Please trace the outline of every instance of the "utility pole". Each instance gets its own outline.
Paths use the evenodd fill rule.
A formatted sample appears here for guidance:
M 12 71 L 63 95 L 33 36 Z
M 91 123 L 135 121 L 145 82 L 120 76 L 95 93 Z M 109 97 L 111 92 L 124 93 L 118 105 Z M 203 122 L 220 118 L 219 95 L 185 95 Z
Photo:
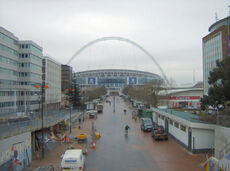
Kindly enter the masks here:
M 115 114 L 115 94 L 113 97 L 113 111 Z
M 45 83 L 43 80 L 41 88 L 41 94 L 42 92 L 41 97 L 41 105 L 42 103 L 41 107 L 41 111 L 42 119 L 41 117 L 42 121 L 42 158 L 46 157 L 45 156 L 44 147 L 44 129 L 43 131 L 44 125 L 44 120 L 43 122 L 44 116 L 44 100 L 45 90 L 44 85 L 45 87 Z
M 95 139 L 95 128 L 94 121 L 92 121 L 92 140 L 94 143 Z

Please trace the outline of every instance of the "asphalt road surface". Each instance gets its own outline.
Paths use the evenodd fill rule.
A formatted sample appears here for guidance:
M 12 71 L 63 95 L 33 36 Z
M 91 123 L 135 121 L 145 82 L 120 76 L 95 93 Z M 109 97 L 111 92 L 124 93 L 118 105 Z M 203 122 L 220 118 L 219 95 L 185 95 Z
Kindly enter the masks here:
M 162 171 L 200 171 L 204 169 L 200 167 L 200 163 L 204 160 L 204 155 L 193 155 L 189 153 L 180 145 L 170 137 L 168 141 L 157 141 L 153 140 L 150 133 L 145 133 L 140 130 L 140 121 L 135 122 L 131 116 L 131 109 L 127 105 L 120 97 L 116 96 L 115 101 L 115 113 L 113 109 L 113 98 L 110 96 L 111 104 L 107 103 L 104 103 L 104 109 L 103 114 L 99 114 L 98 119 L 95 121 L 96 129 L 101 133 L 102 137 L 97 141 L 95 150 L 89 153 L 86 160 L 86 171 Z M 130 127 L 128 137 L 126 137 L 124 128 L 127 123 Z M 127 114 L 125 115 L 122 111 L 127 108 Z

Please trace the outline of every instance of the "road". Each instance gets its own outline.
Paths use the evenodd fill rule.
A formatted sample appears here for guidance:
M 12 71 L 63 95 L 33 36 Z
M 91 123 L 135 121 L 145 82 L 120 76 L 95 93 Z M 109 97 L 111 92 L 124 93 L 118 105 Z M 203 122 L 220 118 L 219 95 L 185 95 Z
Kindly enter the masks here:
M 103 135 L 97 142 L 95 151 L 90 152 L 86 160 L 86 171 L 148 171 L 157 171 L 161 170 L 166 171 L 199 171 L 204 170 L 200 167 L 200 163 L 205 160 L 204 159 L 203 155 L 194 155 L 189 153 L 180 145 L 174 140 L 170 137 L 168 141 L 157 141 L 153 140 L 150 133 L 145 133 L 140 130 L 140 121 L 135 122 L 131 117 L 131 111 L 121 98 L 116 96 L 115 102 L 115 112 L 113 112 L 113 98 L 110 97 L 111 105 L 105 102 L 103 114 L 99 114 L 98 118 L 95 123 L 97 130 Z M 128 123 L 131 128 L 128 137 L 125 137 L 124 132 L 124 126 Z M 124 108 L 128 109 L 126 115 L 123 114 L 123 110 Z

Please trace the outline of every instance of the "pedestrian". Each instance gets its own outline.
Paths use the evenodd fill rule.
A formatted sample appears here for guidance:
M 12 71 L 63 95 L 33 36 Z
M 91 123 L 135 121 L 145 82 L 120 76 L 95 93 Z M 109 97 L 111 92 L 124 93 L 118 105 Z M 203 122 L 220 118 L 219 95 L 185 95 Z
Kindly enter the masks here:
M 134 109 L 132 112 L 132 117 L 134 120 L 135 113 Z
M 137 115 L 134 115 L 134 119 L 136 123 L 137 120 Z
M 81 122 L 81 118 L 78 119 L 80 125 Z

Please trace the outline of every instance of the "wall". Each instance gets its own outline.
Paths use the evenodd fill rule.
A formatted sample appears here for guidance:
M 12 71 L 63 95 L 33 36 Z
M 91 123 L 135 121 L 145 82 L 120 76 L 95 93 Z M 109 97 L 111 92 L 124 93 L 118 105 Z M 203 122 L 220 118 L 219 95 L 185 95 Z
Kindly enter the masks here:
M 181 124 L 180 126 L 180 123 L 178 128 L 174 126 L 176 125 L 174 125 L 175 123 L 173 120 L 173 124 L 172 126 L 169 122 L 169 133 L 172 135 L 181 142 L 184 146 L 188 147 L 188 127 L 186 127 L 186 131 L 182 131 L 180 128 Z
M 8 167 L 15 168 L 16 171 L 18 171 L 22 170 L 25 165 L 29 165 L 30 164 L 32 159 L 31 150 L 31 134 L 32 133 L 29 132 L 25 133 L 8 138 L 0 141 L 0 170 L 8 170 Z M 18 161 L 21 162 L 21 165 L 12 165 L 14 156 L 14 152 L 15 151 L 17 151 L 18 153 Z M 12 150 L 12 147 L 15 147 L 13 152 Z
M 219 159 L 220 159 L 220 151 L 223 150 L 226 145 L 230 143 L 230 128 L 220 126 L 216 126 L 215 131 L 215 157 Z M 229 144 L 228 146 L 230 146 Z
M 175 121 L 173 121 L 173 125 L 171 125 L 169 120 L 168 119 L 168 124 L 169 128 L 168 126 L 169 129 L 168 130 L 171 135 L 183 144 L 183 145 L 187 147 L 188 145 L 188 127 L 186 127 L 186 131 L 182 131 L 180 128 L 180 124 L 181 125 L 179 122 L 179 126 L 178 128 L 174 126 Z M 162 120 L 162 119 L 158 117 L 158 125 L 162 125 L 165 129 L 165 120 Z
M 196 151 L 200 151 L 208 149 L 213 149 L 214 147 L 214 131 L 212 130 L 202 129 L 192 128 L 192 136 L 194 140 L 193 141 L 192 146 L 194 145 L 193 149 Z

